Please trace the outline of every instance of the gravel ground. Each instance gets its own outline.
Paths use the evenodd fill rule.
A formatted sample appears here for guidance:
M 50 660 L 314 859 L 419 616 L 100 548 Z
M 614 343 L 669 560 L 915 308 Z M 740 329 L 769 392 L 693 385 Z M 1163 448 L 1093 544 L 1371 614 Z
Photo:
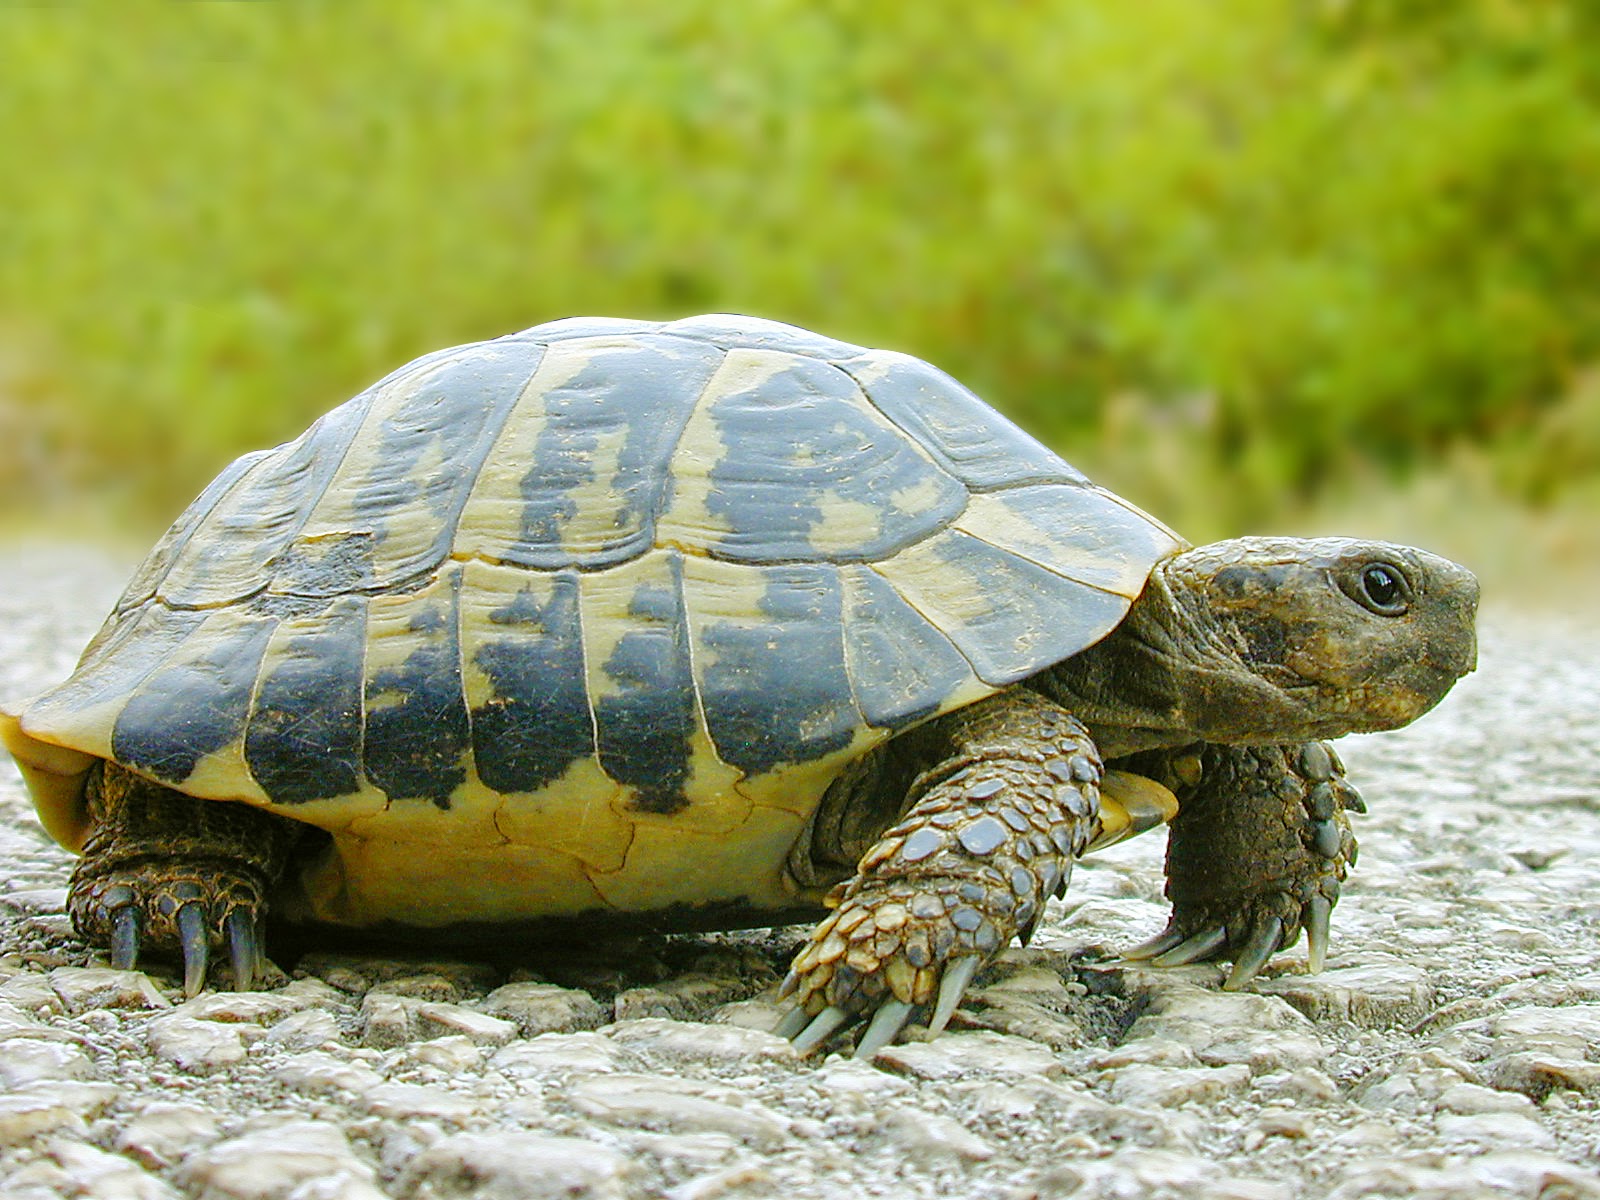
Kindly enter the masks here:
M 1029 951 L 1011 951 L 983 975 L 946 1036 L 890 1048 L 868 1066 L 838 1056 L 801 1062 L 771 1034 L 773 990 L 801 930 L 655 942 L 577 962 L 510 958 L 492 962 L 308 952 L 271 991 L 182 999 L 170 973 L 113 973 L 73 937 L 63 911 L 69 858 L 44 840 L 10 763 L 0 768 L 0 1195 L 12 1200 L 52 1197 L 356 1200 L 374 1197 L 971 1197 L 1600 1197 L 1600 624 L 1515 616 L 1488 610 L 1480 667 L 1437 712 L 1402 733 L 1346 741 L 1343 752 L 1372 809 L 1358 824 L 1362 857 L 1337 912 L 1329 970 L 1305 976 L 1303 946 L 1281 954 L 1250 993 L 1222 994 L 1212 966 L 1156 971 L 1110 967 L 1111 953 L 1162 927 L 1161 838 L 1147 837 L 1086 862 Z M 0 551 L 0 697 L 62 677 L 120 586 L 122 570 L 97 552 Z

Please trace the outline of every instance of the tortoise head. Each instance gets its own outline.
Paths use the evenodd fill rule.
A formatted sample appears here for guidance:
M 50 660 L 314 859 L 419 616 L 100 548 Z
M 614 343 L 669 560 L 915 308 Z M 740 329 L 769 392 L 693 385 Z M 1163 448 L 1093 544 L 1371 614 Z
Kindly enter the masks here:
M 1479 590 L 1473 573 L 1444 558 L 1415 548 L 1349 539 L 1240 538 L 1191 549 L 1158 564 L 1145 594 L 1129 616 L 1189 663 L 1175 665 L 1180 704 L 1194 732 L 1210 741 L 1287 742 L 1398 728 L 1430 710 L 1476 662 L 1475 619 Z

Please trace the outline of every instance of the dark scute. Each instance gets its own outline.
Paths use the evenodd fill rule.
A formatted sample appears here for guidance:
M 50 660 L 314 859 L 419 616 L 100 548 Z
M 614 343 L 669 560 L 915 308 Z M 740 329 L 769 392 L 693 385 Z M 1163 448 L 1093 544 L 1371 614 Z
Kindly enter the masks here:
M 76 671 L 69 678 L 40 697 L 35 703 L 47 703 L 54 708 L 86 709 L 131 694 L 151 671 L 169 658 L 209 614 L 205 612 L 172 609 L 157 601 L 152 601 L 137 609 L 112 616 L 85 653 Z
M 245 737 L 245 760 L 249 771 L 272 802 L 289 805 L 353 794 L 361 784 L 362 699 L 367 600 L 353 595 L 325 603 L 322 619 L 304 634 L 283 640 L 265 667 Z
M 510 411 L 544 355 L 541 345 L 502 342 L 465 348 L 472 353 L 439 364 L 406 394 L 387 404 L 381 420 L 365 435 L 379 439 L 373 469 L 365 476 L 341 481 L 353 491 L 351 502 L 356 515 L 366 521 L 367 529 L 351 533 L 346 554 L 366 551 L 365 577 L 381 587 L 411 579 L 437 568 L 449 553 L 458 517 Z M 395 508 L 422 500 L 435 522 L 435 537 L 425 549 L 402 556 L 384 550 L 384 530 Z M 347 590 L 339 575 L 311 575 L 282 577 L 277 590 L 330 595 Z M 443 469 L 423 470 L 427 461 L 447 464 Z
M 718 543 L 718 554 L 741 561 L 813 560 L 858 561 L 884 558 L 958 516 L 969 499 L 963 486 L 878 422 L 850 376 L 825 362 L 799 357 L 754 389 L 725 393 L 712 402 L 711 414 L 726 452 L 710 473 L 712 488 L 706 506 L 730 528 Z M 882 515 L 880 533 L 859 543 L 823 555 L 813 547 L 812 529 L 824 520 L 828 491 L 846 501 L 867 505 Z M 931 485 L 931 499 L 918 513 L 896 509 L 894 497 Z
M 765 623 L 714 622 L 701 634 L 712 657 L 701 684 L 708 728 L 721 760 L 753 776 L 782 764 L 808 761 L 848 746 L 861 719 L 853 703 L 843 657 L 840 585 L 834 567 L 796 563 L 765 568 L 766 587 L 759 607 Z
M 284 552 L 290 548 L 334 475 L 377 393 L 371 389 L 325 414 L 296 440 L 264 454 L 246 456 L 244 468 L 230 486 L 215 494 L 215 501 L 190 536 L 196 550 L 178 577 L 168 575 L 158 590 L 172 604 L 212 605 L 241 599 L 268 585 Z
M 224 469 L 185 510 L 166 532 L 136 570 L 114 608 L 114 613 L 123 613 L 151 599 L 173 563 L 202 521 L 251 468 L 276 452 L 265 450 L 243 455 Z
M 233 741 L 244 728 L 259 665 L 276 621 L 261 620 L 244 623 L 213 639 L 201 629 L 181 651 L 203 648 L 196 658 L 183 654 L 159 667 L 145 679 L 118 716 L 112 733 L 112 754 L 117 761 L 165 783 L 180 784 L 188 778 L 201 758 Z
M 528 589 L 518 594 L 511 603 L 490 613 L 490 622 L 504 630 L 503 636 L 479 647 L 473 659 L 490 681 L 493 698 L 471 711 L 471 725 L 476 769 L 485 786 L 500 794 L 537 791 L 562 776 L 573 762 L 593 754 L 593 723 L 589 712 L 578 606 L 579 588 L 576 573 L 568 571 L 555 576 L 549 601 L 541 603 Z
M 521 488 L 524 507 L 520 539 L 503 553 L 507 561 L 540 569 L 557 569 L 575 564 L 594 569 L 630 560 L 649 549 L 667 485 L 667 463 L 702 391 L 724 356 L 717 348 L 671 337 L 639 337 L 628 346 L 598 347 L 576 376 L 545 392 L 544 424 Z M 563 546 L 562 523 L 576 514 L 575 497 L 597 484 L 610 496 L 622 498 L 616 540 L 596 551 L 576 556 Z M 611 465 L 595 453 L 602 437 L 621 432 L 623 439 L 611 479 L 596 479 L 597 470 Z
M 460 670 L 457 601 L 461 577 L 458 569 L 452 573 L 452 590 L 437 601 L 442 622 L 429 638 L 422 639 L 401 665 L 373 672 L 366 685 L 364 760 L 367 777 L 393 800 L 428 799 L 441 808 L 448 808 L 450 795 L 466 778 L 462 760 L 471 738 Z
M 850 605 L 845 615 L 845 632 L 857 700 L 867 721 L 874 726 L 896 728 L 929 717 L 955 689 L 974 678 L 972 668 L 951 642 L 894 591 L 888 582 L 868 567 L 853 567 L 851 573 Z
M 862 354 L 861 347 L 829 338 L 795 326 L 763 319 L 725 315 L 708 315 L 682 319 L 662 326 L 661 332 L 701 338 L 720 346 L 765 349 L 805 355 L 828 360 L 851 358 Z
M 1012 423 L 947 374 L 926 363 L 907 357 L 897 357 L 889 371 L 874 378 L 879 360 L 868 359 L 842 364 L 847 370 L 862 369 L 871 382 L 862 385 L 869 398 L 889 419 L 912 435 L 961 481 L 978 491 L 1027 482 L 1086 482 L 1085 477 Z
M 595 704 L 601 766 L 612 779 L 637 789 L 636 807 L 646 812 L 672 813 L 688 804 L 683 790 L 689 776 L 693 737 L 697 719 L 687 626 L 683 609 L 680 556 L 672 554 L 673 588 L 641 586 L 629 606 L 634 625 L 620 638 L 603 668 L 615 690 L 600 697 Z

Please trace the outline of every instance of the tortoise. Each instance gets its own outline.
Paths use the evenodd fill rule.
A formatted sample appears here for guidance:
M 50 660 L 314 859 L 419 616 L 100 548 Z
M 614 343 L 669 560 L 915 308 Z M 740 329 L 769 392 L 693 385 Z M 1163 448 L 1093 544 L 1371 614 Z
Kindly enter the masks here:
M 1129 955 L 1162 965 L 1231 957 L 1227 987 L 1242 987 L 1305 928 L 1313 971 L 1323 964 L 1338 887 L 1356 853 L 1345 810 L 1361 806 L 1326 738 L 1402 726 L 1434 705 L 1475 662 L 1476 579 L 1451 561 L 1414 548 L 1348 539 L 1243 538 L 1197 547 L 1083 475 L 930 364 L 751 317 L 707 316 L 671 322 L 573 318 L 421 357 L 325 415 L 293 443 L 239 458 L 184 512 L 144 562 L 70 678 L 3 718 L 3 733 L 49 834 L 79 855 L 68 898 L 74 927 L 129 969 L 144 945 L 181 954 L 187 993 L 203 988 L 213 955 L 229 954 L 235 987 L 249 989 L 263 967 L 263 918 L 381 938 L 537 937 L 569 929 L 688 931 L 820 921 L 783 985 L 793 1004 L 780 1029 L 808 1051 L 849 1021 L 871 1017 L 857 1050 L 870 1055 L 920 1012 L 941 1031 L 980 964 L 1033 928 L 1083 852 L 1170 819 L 1168 929 Z

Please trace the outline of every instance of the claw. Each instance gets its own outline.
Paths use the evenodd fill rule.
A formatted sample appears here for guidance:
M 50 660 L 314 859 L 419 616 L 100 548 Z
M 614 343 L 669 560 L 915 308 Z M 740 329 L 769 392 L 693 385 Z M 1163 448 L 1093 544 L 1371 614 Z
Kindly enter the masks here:
M 1218 926 L 1189 937 L 1174 948 L 1157 955 L 1150 960 L 1155 967 L 1181 966 L 1210 957 L 1227 943 L 1226 927 Z
M 916 1006 L 908 1002 L 892 999 L 887 1001 L 879 1008 L 860 1040 L 854 1053 L 856 1059 L 867 1060 L 894 1040 L 907 1023 Z
M 803 1007 L 796 1006 L 785 1013 L 772 1031 L 775 1035 L 791 1041 L 810 1021 L 811 1017 Z
M 969 955 L 955 961 L 948 966 L 941 981 L 934 1011 L 929 1027 L 931 1034 L 935 1036 L 943 1031 L 976 972 L 981 961 L 977 955 Z
M 1236 991 L 1247 985 L 1260 971 L 1278 948 L 1282 937 L 1283 923 L 1278 917 L 1269 917 L 1255 927 L 1249 939 L 1236 957 L 1231 972 L 1223 985 L 1223 990 Z
M 111 917 L 110 948 L 111 967 L 117 970 L 133 970 L 137 962 L 140 934 L 140 915 L 138 909 L 130 903 L 114 910 Z
M 252 991 L 260 959 L 260 947 L 252 914 L 245 908 L 234 908 L 223 922 L 229 944 L 235 991 Z
M 1123 962 L 1137 962 L 1154 958 L 1174 948 L 1184 940 L 1184 935 L 1175 928 L 1169 927 L 1156 936 L 1125 951 L 1122 956 Z
M 851 1014 L 846 1010 L 836 1005 L 830 1005 L 814 1018 L 804 1030 L 791 1040 L 796 1051 L 803 1056 L 808 1054 L 838 1029 L 851 1019 Z
M 780 987 L 777 997 L 780 1001 L 789 997 L 797 990 L 800 980 L 800 975 L 791 968 L 785 977 Z
M 1308 967 L 1311 974 L 1320 973 L 1324 967 L 1330 940 L 1332 903 L 1325 896 L 1317 895 L 1311 899 L 1305 921 L 1305 925 L 1308 947 Z
M 209 965 L 209 950 L 203 903 L 191 900 L 180 907 L 176 916 L 184 965 L 184 990 L 186 998 L 194 998 L 204 986 Z

